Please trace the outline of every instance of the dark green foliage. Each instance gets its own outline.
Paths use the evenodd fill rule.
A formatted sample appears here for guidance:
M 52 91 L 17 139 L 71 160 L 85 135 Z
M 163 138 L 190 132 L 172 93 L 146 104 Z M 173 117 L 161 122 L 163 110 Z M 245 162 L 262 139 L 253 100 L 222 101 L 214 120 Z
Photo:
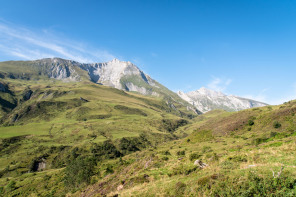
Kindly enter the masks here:
M 4 110 L 6 112 L 8 112 L 13 109 L 17 106 L 16 103 L 17 102 L 14 102 L 8 101 L 0 97 L 0 105 L 3 111 Z
M 147 138 L 143 135 L 140 135 L 140 137 L 131 137 L 125 138 L 125 137 L 121 139 L 119 145 L 120 149 L 123 154 L 127 154 L 133 152 L 138 151 L 151 145 L 151 144 Z
M 91 149 L 91 153 L 93 153 L 95 157 L 98 157 L 104 159 L 110 159 L 117 158 L 122 156 L 122 153 L 118 150 L 117 149 L 111 140 L 107 140 L 100 144 L 96 144 L 94 143 L 93 147 Z
M 278 121 L 274 121 L 273 123 L 273 127 L 276 128 L 276 129 L 281 127 L 281 125 Z
M 106 175 L 114 173 L 113 166 L 111 165 L 107 165 L 105 172 L 105 176 Z
M 147 116 L 147 114 L 140 110 L 141 109 L 127 107 L 122 105 L 118 105 L 114 106 L 114 109 L 116 109 L 123 112 L 127 114 L 134 114 L 138 115 Z
M 247 161 L 247 156 L 245 155 L 234 155 L 236 156 L 232 156 L 227 158 L 229 161 L 240 162 L 247 162 L 248 160 Z
M 170 150 L 166 150 L 161 153 L 164 155 L 170 155 L 172 154 L 168 151 Z
M 177 155 L 180 156 L 184 156 L 185 154 L 185 150 L 181 150 L 183 151 L 177 151 Z
M 165 156 L 166 157 L 162 157 L 162 160 L 167 161 L 169 160 L 169 158 Z
M 279 133 L 275 132 L 271 132 L 270 134 L 270 138 L 274 137 Z
M 264 143 L 268 141 L 268 138 L 256 138 L 252 140 L 252 144 L 256 146 L 262 143 Z
M 188 124 L 188 121 L 184 119 L 173 120 L 171 119 L 163 119 L 162 121 L 161 119 L 160 125 L 161 123 L 160 128 L 162 130 L 164 130 L 169 132 L 173 132 L 178 128 L 187 124 Z
M 17 136 L 13 137 L 7 138 L 2 139 L 2 143 L 0 145 L 0 149 L 2 145 L 2 148 L 5 148 L 13 144 L 15 144 L 21 141 L 22 140 L 24 140 L 26 136 Z
M 12 182 L 11 180 L 7 186 L 6 185 L 6 190 L 7 192 L 11 192 L 15 190 L 17 187 L 16 188 L 16 183 L 13 179 Z
M 191 153 L 189 156 L 189 160 L 192 161 L 200 158 L 202 156 L 198 153 Z
M 254 121 L 253 120 L 249 120 L 248 123 L 249 127 L 250 126 L 254 125 Z
M 65 173 L 64 182 L 67 187 L 74 188 L 78 188 L 82 184 L 89 184 L 92 176 L 95 174 L 94 168 L 96 165 L 96 161 L 94 157 L 87 157 L 79 156 L 68 164 L 65 170 Z

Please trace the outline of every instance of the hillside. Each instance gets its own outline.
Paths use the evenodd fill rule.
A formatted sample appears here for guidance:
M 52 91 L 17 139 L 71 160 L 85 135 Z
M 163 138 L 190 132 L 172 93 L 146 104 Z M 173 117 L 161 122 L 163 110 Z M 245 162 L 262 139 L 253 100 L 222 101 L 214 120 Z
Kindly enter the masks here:
M 65 83 L 55 79 L 50 83 L 46 80 L 7 79 L 1 80 L 1 94 L 5 95 L 10 104 L 3 108 L 0 132 L 1 143 L 0 172 L 0 193 L 5 196 L 106 196 L 156 196 L 252 196 L 256 195 L 269 196 L 294 196 L 296 192 L 295 156 L 296 128 L 296 101 L 292 101 L 279 106 L 269 106 L 234 112 L 226 112 L 222 110 L 215 110 L 195 117 L 181 105 L 174 103 L 176 109 L 160 98 L 144 96 L 104 86 L 90 82 L 71 82 Z M 202 161 L 197 165 L 193 165 L 196 159 Z
M 111 87 L 103 81 L 93 81 L 86 68 L 80 69 L 81 64 L 67 60 L 55 59 L 45 59 L 31 62 L 10 62 L 0 63 L 1 78 L 0 83 L 0 195 L 5 196 L 172 196 L 253 196 L 257 195 L 268 196 L 295 196 L 296 180 L 295 168 L 296 118 L 296 101 L 291 101 L 279 106 L 268 106 L 233 112 L 227 112 L 223 110 L 215 110 L 199 115 L 190 109 L 191 105 L 178 101 L 169 91 L 161 96 L 139 94 L 138 92 L 122 90 L 118 87 Z M 132 77 L 138 76 L 136 68 Z M 121 63 L 116 60 L 109 64 Z M 131 78 L 125 82 L 130 84 Z M 129 69 L 129 63 L 124 63 Z
M 188 137 L 160 145 L 155 149 L 150 149 L 123 157 L 123 163 L 110 162 L 116 170 L 111 175 L 104 177 L 97 183 L 89 187 L 82 192 L 77 192 L 75 196 L 85 196 L 98 194 L 110 196 L 118 194 L 120 196 L 234 196 L 296 196 L 295 154 L 296 132 L 296 100 L 279 106 L 271 106 L 234 112 L 213 111 L 197 117 L 193 123 L 180 128 L 177 132 L 184 133 L 191 133 Z M 196 160 L 200 161 L 197 165 L 193 165 Z
M 185 93 L 181 91 L 176 92 L 180 97 L 194 106 L 200 111 L 204 113 L 207 112 L 212 111 L 210 110 L 220 109 L 228 111 L 237 111 L 250 108 L 267 106 L 268 104 L 250 99 L 240 97 L 232 95 L 226 95 L 221 92 L 218 92 L 213 90 L 207 89 L 203 87 L 198 90 Z

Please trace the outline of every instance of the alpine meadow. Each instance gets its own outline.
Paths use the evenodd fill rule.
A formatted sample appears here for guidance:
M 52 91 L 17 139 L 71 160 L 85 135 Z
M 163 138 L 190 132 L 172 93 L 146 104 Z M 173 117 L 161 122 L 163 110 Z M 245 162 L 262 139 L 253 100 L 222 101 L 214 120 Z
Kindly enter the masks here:
M 235 1 L 231 0 L 213 1 L 131 1 L 61 1 L 13 0 L 1 3 L 0 18 L 0 196 L 6 197 L 71 197 L 147 197 L 153 196 L 170 197 L 192 196 L 203 197 L 249 197 L 258 196 L 291 197 L 296 196 L 296 125 L 295 37 L 296 3 L 291 1 Z

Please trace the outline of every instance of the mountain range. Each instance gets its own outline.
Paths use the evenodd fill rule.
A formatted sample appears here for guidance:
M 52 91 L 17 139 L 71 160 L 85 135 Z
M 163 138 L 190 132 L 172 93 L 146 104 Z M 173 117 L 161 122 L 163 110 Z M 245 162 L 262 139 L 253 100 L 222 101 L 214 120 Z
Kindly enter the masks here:
M 218 92 L 204 88 L 194 91 L 186 93 L 180 91 L 175 93 L 153 79 L 138 68 L 137 66 L 130 62 L 121 61 L 117 59 L 103 63 L 80 63 L 75 61 L 60 59 L 62 58 L 47 58 L 34 61 L 18 61 L 0 62 L 0 75 L 12 78 L 30 79 L 51 78 L 60 80 L 65 82 L 76 81 L 89 81 L 127 91 L 141 93 L 139 94 L 161 97 L 174 108 L 172 101 L 176 102 L 197 114 L 203 113 L 215 109 L 222 109 L 228 111 L 237 111 L 254 107 L 266 106 L 267 104 L 249 99 L 236 96 L 228 96 L 220 92 Z

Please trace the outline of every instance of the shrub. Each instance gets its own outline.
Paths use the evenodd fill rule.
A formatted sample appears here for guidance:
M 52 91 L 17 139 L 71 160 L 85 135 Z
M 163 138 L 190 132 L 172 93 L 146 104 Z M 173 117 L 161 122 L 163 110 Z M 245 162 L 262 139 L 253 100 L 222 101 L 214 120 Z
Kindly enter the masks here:
M 271 132 L 270 135 L 271 138 L 276 136 L 278 133 L 276 132 Z
M 163 151 L 162 154 L 165 155 L 170 155 L 172 154 L 168 151 L 170 150 L 165 150 L 167 151 Z
M 113 166 L 111 165 L 107 165 L 107 167 L 105 171 L 105 175 L 114 173 Z
M 268 138 L 255 138 L 257 139 L 253 139 L 252 144 L 256 146 L 262 143 L 267 142 Z
M 13 179 L 12 182 L 11 180 L 7 186 L 6 185 L 6 190 L 9 192 L 14 191 L 17 187 L 16 188 L 16 183 Z
M 273 125 L 274 129 L 275 127 L 276 129 L 281 127 L 281 125 L 278 121 L 274 121 Z
M 162 160 L 167 161 L 169 160 L 169 158 L 165 156 L 165 157 L 162 158 Z
M 198 185 L 204 186 L 208 184 L 209 184 L 210 180 L 210 177 L 208 176 L 204 176 L 206 177 L 202 177 L 197 180 Z
M 189 156 L 189 160 L 192 161 L 200 158 L 202 156 L 200 154 L 196 153 L 191 153 Z
M 67 166 L 65 170 L 65 176 L 64 181 L 66 186 L 68 187 L 75 188 L 79 188 L 80 185 L 86 183 L 84 184 L 89 184 L 92 176 L 96 173 L 94 173 L 94 168 L 96 164 L 95 158 L 93 157 L 84 157 L 80 156 L 70 162 Z
M 254 125 L 254 121 L 253 120 L 249 120 L 248 123 L 249 127 L 250 126 Z
M 181 150 L 183 151 L 177 151 L 177 155 L 182 156 L 186 155 L 185 154 L 185 150 Z
M 100 144 L 94 144 L 92 148 L 91 147 L 91 152 L 93 153 L 95 157 L 99 157 L 105 159 L 110 159 L 117 158 L 122 156 L 122 153 L 119 152 L 111 140 L 107 140 Z

